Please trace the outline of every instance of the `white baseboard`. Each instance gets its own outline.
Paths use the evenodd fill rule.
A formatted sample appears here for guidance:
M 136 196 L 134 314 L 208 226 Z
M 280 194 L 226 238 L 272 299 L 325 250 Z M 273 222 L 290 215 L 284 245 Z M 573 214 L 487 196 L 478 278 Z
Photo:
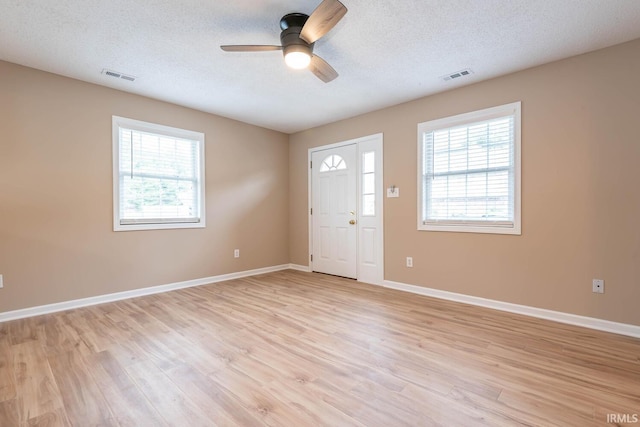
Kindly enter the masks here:
M 545 319 L 578 326 L 640 338 L 640 326 L 632 325 L 527 306 L 499 301 L 391 281 L 386 280 L 375 285 L 441 299 L 453 301 L 519 314 Z M 293 264 L 280 265 L 238 272 L 132 290 L 51 304 L 0 313 L 0 323 L 13 320 L 53 313 L 66 310 L 117 301 L 142 296 L 166 292 L 174 290 L 203 285 L 289 269 L 306 272 L 311 271 L 308 266 Z
M 516 304 L 461 294 L 392 281 L 386 280 L 380 286 L 416 294 L 478 306 L 559 322 L 633 337 L 640 338 L 640 326 L 615 322 L 594 318 Z
M 289 269 L 305 272 L 311 272 L 311 270 L 309 266 L 306 266 L 294 264 L 289 264 Z
M 166 292 L 174 290 L 197 286 L 273 272 L 289 269 L 298 269 L 290 264 L 281 265 L 250 270 L 173 283 L 120 292 L 51 304 L 22 309 L 0 313 L 0 323 L 13 320 L 52 313 L 77 308 L 112 302 L 125 299 Z

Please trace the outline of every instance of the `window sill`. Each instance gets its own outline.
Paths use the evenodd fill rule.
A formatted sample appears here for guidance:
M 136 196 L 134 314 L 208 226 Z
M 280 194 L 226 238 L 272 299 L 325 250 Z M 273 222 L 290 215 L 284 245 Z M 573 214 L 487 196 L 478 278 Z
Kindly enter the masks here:
M 518 224 L 512 227 L 502 226 L 482 226 L 460 225 L 454 225 L 450 224 L 444 225 L 434 225 L 430 224 L 428 225 L 420 223 L 418 226 L 418 231 L 453 232 L 470 233 L 493 234 L 498 234 L 521 235 L 521 229 Z
M 114 231 L 118 232 L 123 231 L 130 231 L 153 230 L 178 229 L 206 228 L 206 225 L 204 221 L 196 223 L 168 223 L 146 224 L 132 224 L 122 225 L 118 223 L 114 224 Z

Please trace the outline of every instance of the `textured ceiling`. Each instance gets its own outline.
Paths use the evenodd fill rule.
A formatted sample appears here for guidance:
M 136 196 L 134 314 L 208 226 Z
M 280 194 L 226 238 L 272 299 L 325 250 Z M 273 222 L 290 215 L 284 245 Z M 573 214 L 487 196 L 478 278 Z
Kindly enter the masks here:
M 279 19 L 288 12 L 311 13 L 321 0 L 108 0 L 44 0 L 38 1 L 0 0 L 0 59 L 46 71 L 174 103 L 288 133 L 295 132 L 457 87 L 585 52 L 640 38 L 640 0 L 400 0 L 392 1 L 342 0 L 349 12 L 332 31 L 316 43 L 314 52 L 331 64 L 341 76 L 326 85 L 307 70 L 297 71 L 285 67 L 281 52 L 231 53 L 220 51 L 219 44 L 279 44 Z M 101 74 L 103 67 L 138 77 L 135 82 L 115 79 Z M 474 70 L 470 76 L 445 82 L 440 77 L 465 68 Z

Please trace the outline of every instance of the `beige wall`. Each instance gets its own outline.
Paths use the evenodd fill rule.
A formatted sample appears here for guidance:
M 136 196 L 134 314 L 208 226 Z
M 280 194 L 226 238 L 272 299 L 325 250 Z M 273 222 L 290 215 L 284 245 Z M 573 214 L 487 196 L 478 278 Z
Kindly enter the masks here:
M 384 132 L 384 171 L 385 187 L 395 184 L 402 191 L 399 199 L 385 199 L 385 279 L 514 303 L 640 325 L 640 138 L 640 85 L 636 80 L 640 72 L 640 39 L 632 42 L 487 81 L 295 134 L 290 137 L 290 258 L 292 263 L 308 265 L 307 190 L 307 152 L 308 148 Z M 522 105 L 522 236 L 417 231 L 416 168 L 417 124 L 429 120 L 520 100 Z M 605 278 L 605 295 L 596 295 L 591 292 L 591 278 Z M 414 268 L 404 267 L 406 256 L 413 256 Z
M 0 292 L 0 312 L 285 263 L 308 265 L 307 194 L 307 148 L 383 132 L 385 147 L 385 186 L 397 185 L 403 197 L 385 200 L 385 279 L 515 303 L 640 325 L 640 190 L 640 144 L 636 131 L 640 110 L 640 86 L 633 79 L 640 74 L 640 40 L 443 93 L 293 135 L 285 135 L 224 118 L 7 63 L 0 62 L 0 270 L 6 285 Z M 523 192 L 522 236 L 421 232 L 416 231 L 416 123 L 515 101 L 522 100 Z M 206 132 L 207 229 L 122 232 L 112 232 L 111 115 L 122 116 Z M 606 294 L 592 295 L 590 281 L 595 277 L 606 279 Z M 406 255 L 414 258 L 414 269 L 403 267 Z M 232 258 L 233 248 L 241 248 L 241 259 Z
M 288 263 L 288 135 L 212 115 L 7 63 L 0 61 L 0 274 L 4 275 L 5 286 L 0 291 L 0 312 L 139 288 Z M 117 115 L 206 133 L 206 193 L 207 227 L 203 229 L 112 232 L 112 154 L 111 115 Z M 233 259 L 233 248 L 241 249 L 241 258 Z

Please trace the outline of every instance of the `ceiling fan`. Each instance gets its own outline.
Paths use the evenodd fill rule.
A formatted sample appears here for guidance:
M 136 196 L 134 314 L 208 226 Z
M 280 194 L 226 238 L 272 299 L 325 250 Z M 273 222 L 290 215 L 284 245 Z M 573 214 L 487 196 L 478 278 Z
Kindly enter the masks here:
M 253 52 L 282 50 L 286 64 L 290 67 L 296 69 L 307 68 L 319 78 L 327 84 L 339 75 L 326 61 L 313 53 L 314 43 L 332 29 L 342 18 L 348 10 L 339 0 L 323 0 L 310 16 L 302 13 L 290 13 L 282 17 L 280 21 L 280 27 L 282 31 L 280 35 L 281 45 L 221 45 L 221 49 L 228 52 Z

